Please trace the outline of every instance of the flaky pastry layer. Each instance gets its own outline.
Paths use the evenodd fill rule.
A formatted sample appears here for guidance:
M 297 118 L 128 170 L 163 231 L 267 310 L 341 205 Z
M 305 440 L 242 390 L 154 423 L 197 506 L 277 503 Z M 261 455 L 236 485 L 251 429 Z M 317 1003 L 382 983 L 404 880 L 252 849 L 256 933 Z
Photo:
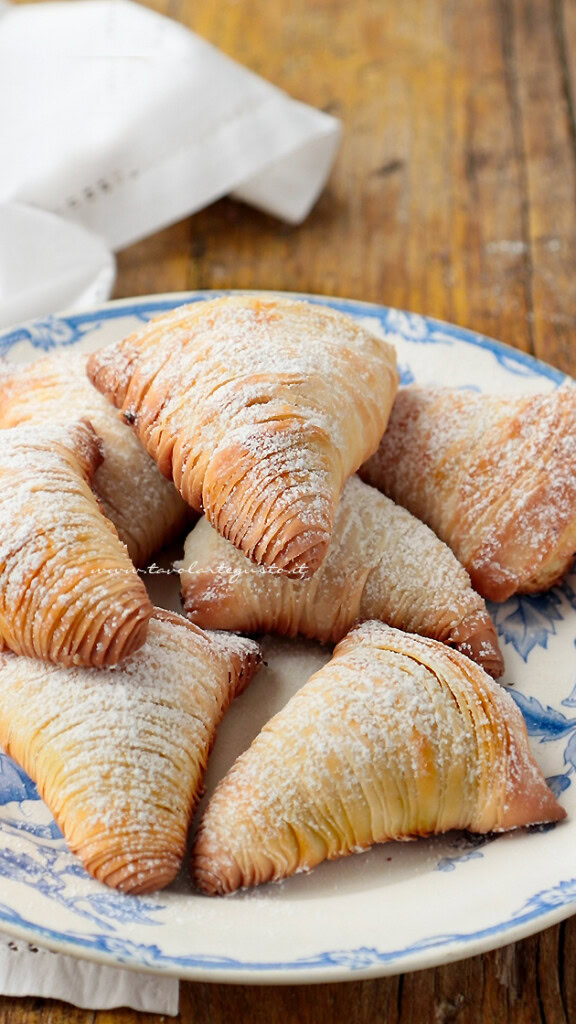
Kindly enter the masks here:
M 171 483 L 163 477 L 130 428 L 124 423 L 108 401 L 93 387 L 86 375 L 87 354 L 66 351 L 55 353 L 29 364 L 0 363 L 0 428 L 9 428 L 24 424 L 69 424 L 81 418 L 89 419 L 103 443 L 104 460 L 94 473 L 92 486 L 105 514 L 114 524 L 133 562 L 140 567 L 146 565 L 155 551 L 171 540 L 186 525 L 187 507 Z
M 184 557 L 180 569 L 184 609 L 190 620 L 205 628 L 273 632 L 289 636 L 302 635 L 328 643 L 337 643 L 357 621 L 376 618 L 400 629 L 425 635 L 455 646 L 483 666 L 493 676 L 501 675 L 504 667 L 495 629 L 482 598 L 473 591 L 468 575 L 447 546 L 440 541 L 430 529 L 411 514 L 354 476 L 346 483 L 339 503 L 328 556 L 310 580 L 293 580 L 250 563 L 236 548 L 219 536 L 204 517 L 198 522 L 186 540 Z
M 16 653 L 66 665 L 108 665 L 117 663 L 143 644 L 152 608 L 145 588 L 111 522 L 103 514 L 89 484 L 102 459 L 101 444 L 91 425 L 84 420 L 70 426 L 22 426 L 0 431 L 0 643 Z
M 548 589 L 568 571 L 576 551 L 576 387 L 563 387 L 552 393 L 520 396 L 494 396 L 443 388 L 412 387 L 400 390 L 386 431 L 377 452 L 360 470 L 361 477 L 422 519 L 450 546 L 469 573 L 475 588 L 487 599 L 501 602 L 516 592 L 525 593 Z
M 125 340 L 91 356 L 87 368 L 92 381 L 122 412 L 165 475 L 172 478 L 189 506 L 204 513 L 218 532 L 256 562 L 293 576 L 309 578 L 323 561 L 329 545 L 336 507 L 344 482 L 377 447 L 387 421 L 398 383 L 394 349 L 342 314 L 324 307 L 293 300 L 239 296 L 194 303 L 158 318 Z
M 306 683 L 265 727 L 217 787 L 202 818 L 192 853 L 194 883 L 207 894 L 224 893 L 310 870 L 323 861 L 366 849 L 374 843 L 463 829 L 482 834 L 566 817 L 530 753 L 524 720 L 510 696 L 470 659 L 438 642 L 404 633 L 377 622 L 367 622 L 352 630 L 336 648 L 332 660 Z
M 170 883 L 179 870 L 192 811 L 200 793 L 204 770 L 217 726 L 232 698 L 246 686 L 261 661 L 258 645 L 234 636 L 207 634 L 178 615 L 156 609 L 144 647 L 114 669 L 62 668 L 6 653 L 0 655 L 0 744 L 37 783 L 39 792 L 54 815 L 71 851 L 78 855 L 88 872 L 109 886 L 135 893 L 156 890 Z

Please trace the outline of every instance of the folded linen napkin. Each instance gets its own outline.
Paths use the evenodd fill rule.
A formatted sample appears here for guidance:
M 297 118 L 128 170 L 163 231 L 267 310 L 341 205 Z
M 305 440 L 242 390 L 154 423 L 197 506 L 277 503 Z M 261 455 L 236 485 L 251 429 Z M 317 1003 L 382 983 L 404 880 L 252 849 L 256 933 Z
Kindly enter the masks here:
M 0 994 L 10 996 L 35 996 L 60 999 L 83 1009 L 108 1009 L 126 1006 L 140 1011 L 174 1016 L 178 1013 L 179 983 L 177 978 L 135 973 L 129 970 L 104 966 L 65 955 L 57 954 L 23 941 L 0 936 Z
M 128 0 L 82 0 L 13 6 L 0 0 L 0 283 L 0 328 L 30 317 L 100 301 L 113 286 L 113 252 L 229 194 L 295 224 L 305 218 L 325 183 L 339 142 L 339 122 L 332 117 L 299 102 L 230 59 L 184 27 Z

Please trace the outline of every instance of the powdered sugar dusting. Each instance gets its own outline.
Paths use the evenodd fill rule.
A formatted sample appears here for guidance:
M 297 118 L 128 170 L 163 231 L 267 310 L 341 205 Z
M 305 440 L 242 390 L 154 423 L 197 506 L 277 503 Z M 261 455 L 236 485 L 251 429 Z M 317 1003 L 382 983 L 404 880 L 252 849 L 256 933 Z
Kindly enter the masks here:
M 546 394 L 506 398 L 440 389 L 411 388 L 401 391 L 378 453 L 361 468 L 361 476 L 424 520 L 452 547 L 483 595 L 501 601 L 516 590 L 527 591 L 548 588 L 567 570 L 576 547 L 576 388 L 568 387 Z
M 151 611 L 146 592 L 111 524 L 102 515 L 88 483 L 101 457 L 98 441 L 89 423 L 79 423 L 73 426 L 24 426 L 0 431 L 0 632 L 6 644 L 15 652 L 62 662 L 95 663 L 118 660 L 144 639 L 142 632 Z
M 308 530 L 312 547 L 325 541 L 331 530 L 335 504 L 344 481 L 377 444 L 386 423 L 398 381 L 393 348 L 341 314 L 302 302 L 236 297 L 198 304 L 172 311 L 105 353 L 96 353 L 89 362 L 92 380 L 120 407 L 163 470 L 172 473 L 177 487 L 193 508 L 204 509 L 215 527 L 255 560 L 283 568 L 282 557 Z M 302 559 L 307 545 L 300 542 L 287 561 Z
M 200 521 L 186 540 L 184 560 L 180 564 L 183 598 L 187 615 L 202 626 L 254 631 L 271 630 L 292 636 L 298 633 L 327 642 L 337 642 L 358 619 L 379 618 L 397 627 L 463 645 L 467 643 L 467 653 L 484 661 L 498 659 L 497 637 L 483 601 L 471 588 L 469 577 L 447 546 L 425 525 L 371 487 L 352 476 L 343 489 L 327 559 L 310 581 L 291 580 L 248 563 L 244 556 L 215 533 L 205 519 Z M 466 629 L 476 630 L 483 623 L 486 634 L 478 649 L 467 641 Z
M 0 655 L 0 727 L 2 744 L 33 776 L 71 846 L 106 881 L 106 857 L 111 863 L 123 848 L 125 860 L 145 858 L 148 867 L 168 853 L 177 860 L 183 853 L 186 831 L 216 727 L 236 688 L 237 669 L 226 653 L 225 647 L 173 615 L 151 621 L 145 646 L 121 665 L 106 670 L 73 668 L 67 670 L 9 654 Z M 245 659 L 256 659 L 259 648 L 249 641 L 233 641 L 230 646 Z M 98 861 L 92 866 L 89 859 L 97 853 Z
M 0 376 L 0 427 L 13 427 L 25 423 L 70 423 L 83 417 L 88 418 L 103 441 L 105 459 L 94 475 L 93 486 L 106 514 L 117 528 L 121 538 L 127 545 L 131 558 L 139 565 L 145 564 L 152 554 L 185 525 L 186 507 L 171 483 L 163 477 L 130 428 L 124 424 L 105 398 L 98 393 L 86 376 L 86 354 L 67 352 L 56 353 L 30 364 L 19 366 L 3 364 Z
M 202 820 L 194 855 L 199 882 L 220 891 L 281 877 L 385 839 L 402 838 L 459 828 L 483 831 L 503 827 L 511 778 L 547 789 L 529 755 L 526 734 L 519 724 L 521 717 L 508 695 L 467 659 L 432 640 L 424 640 L 372 621 L 354 629 L 337 648 L 332 661 L 317 673 L 267 725 L 217 788 Z

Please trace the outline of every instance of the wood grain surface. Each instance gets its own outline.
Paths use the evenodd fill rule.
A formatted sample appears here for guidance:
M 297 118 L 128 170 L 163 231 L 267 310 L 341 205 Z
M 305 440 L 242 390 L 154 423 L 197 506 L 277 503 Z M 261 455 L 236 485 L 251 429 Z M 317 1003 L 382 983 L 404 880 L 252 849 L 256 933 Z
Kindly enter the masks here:
M 499 338 L 576 375 L 576 2 L 570 0 L 199 0 L 155 0 L 147 5 L 182 22 L 293 95 L 343 119 L 343 144 L 330 183 L 306 223 L 293 228 L 227 199 L 119 254 L 116 297 L 194 288 L 266 288 L 339 295 L 384 303 L 443 318 Z M 180 1020 L 194 1024 L 331 1024 L 448 1024 L 576 1022 L 576 918 L 522 942 L 467 961 L 393 978 L 337 985 L 258 988 L 182 983 Z M 91 1013 L 51 1001 L 0 999 L 0 1024 L 131 1024 L 162 1019 L 125 1010 Z

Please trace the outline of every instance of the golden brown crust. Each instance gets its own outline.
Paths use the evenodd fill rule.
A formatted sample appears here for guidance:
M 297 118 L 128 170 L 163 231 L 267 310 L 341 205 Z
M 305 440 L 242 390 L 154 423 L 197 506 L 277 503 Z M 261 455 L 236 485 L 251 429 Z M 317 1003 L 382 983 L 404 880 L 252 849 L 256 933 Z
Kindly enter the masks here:
M 217 787 L 202 818 L 192 853 L 192 871 L 195 884 L 207 894 L 225 893 L 309 870 L 321 862 L 362 850 L 376 842 L 430 835 L 456 829 L 482 832 L 511 829 L 531 823 L 562 820 L 565 816 L 531 755 L 522 715 L 509 695 L 468 658 L 438 642 L 400 632 L 377 622 L 367 622 L 351 631 L 338 646 L 331 661 L 305 684 L 266 726 Z
M 522 396 L 490 396 L 448 389 L 409 387 L 400 392 L 378 452 L 361 467 L 360 476 L 425 521 L 450 546 L 469 573 L 475 588 L 486 598 L 501 602 L 516 592 L 531 592 L 549 588 L 569 570 L 576 548 L 576 388 L 566 387 L 551 393 Z
M 102 511 L 114 524 L 134 563 L 139 566 L 146 566 L 154 552 L 184 529 L 190 512 L 171 483 L 165 480 L 130 428 L 122 423 L 117 413 L 92 385 L 86 375 L 87 354 L 64 351 L 54 353 L 32 363 L 22 365 L 0 362 L 0 428 L 6 429 L 24 424 L 69 424 L 83 417 L 88 418 L 101 439 L 104 459 L 95 472 L 91 485 L 101 504 Z
M 211 645 L 214 659 L 218 661 L 225 660 L 229 670 L 229 682 L 232 696 L 237 696 L 244 690 L 260 667 L 262 660 L 261 650 L 257 644 L 243 637 L 214 629 L 205 630 L 177 613 L 160 608 L 154 608 L 153 619 L 166 622 L 192 632 L 198 638 Z
M 184 560 L 180 565 L 184 609 L 191 620 L 206 628 L 275 632 L 292 637 L 299 633 L 326 643 L 337 643 L 356 621 L 378 618 L 398 628 L 428 636 L 453 645 L 482 665 L 493 676 L 501 675 L 504 667 L 496 632 L 483 600 L 472 590 L 469 577 L 450 550 L 423 523 L 354 476 L 345 485 L 337 512 L 330 550 L 324 563 L 311 580 L 291 580 L 252 564 L 212 529 L 206 519 L 200 520 L 186 540 Z
M 67 665 L 112 665 L 128 656 L 143 644 L 152 609 L 147 593 L 111 523 L 103 516 L 88 484 L 102 459 L 101 444 L 87 420 L 68 426 L 19 427 L 0 431 L 0 634 L 6 647 L 17 653 Z
M 386 424 L 398 381 L 393 349 L 347 317 L 326 308 L 292 300 L 240 296 L 193 304 L 161 317 L 122 342 L 89 357 L 88 372 L 92 381 L 121 411 L 165 475 L 172 478 L 187 503 L 205 514 L 216 530 L 256 562 L 293 576 L 309 578 L 321 564 L 328 547 L 337 503 L 344 481 L 375 448 Z
M 494 624 L 487 610 L 471 612 L 453 627 L 449 637 L 436 637 L 477 663 L 493 678 L 499 678 L 504 673 L 504 662 L 500 649 Z
M 105 884 L 133 893 L 152 891 L 169 884 L 177 874 L 184 853 L 188 826 L 200 791 L 209 752 L 218 725 L 242 678 L 245 685 L 260 661 L 258 645 L 239 638 L 232 654 L 207 634 L 173 614 L 155 610 L 145 645 L 123 664 L 112 669 L 62 668 L 6 653 L 0 656 L 0 744 L 32 777 L 62 831 L 71 851 L 78 855 L 88 872 Z

